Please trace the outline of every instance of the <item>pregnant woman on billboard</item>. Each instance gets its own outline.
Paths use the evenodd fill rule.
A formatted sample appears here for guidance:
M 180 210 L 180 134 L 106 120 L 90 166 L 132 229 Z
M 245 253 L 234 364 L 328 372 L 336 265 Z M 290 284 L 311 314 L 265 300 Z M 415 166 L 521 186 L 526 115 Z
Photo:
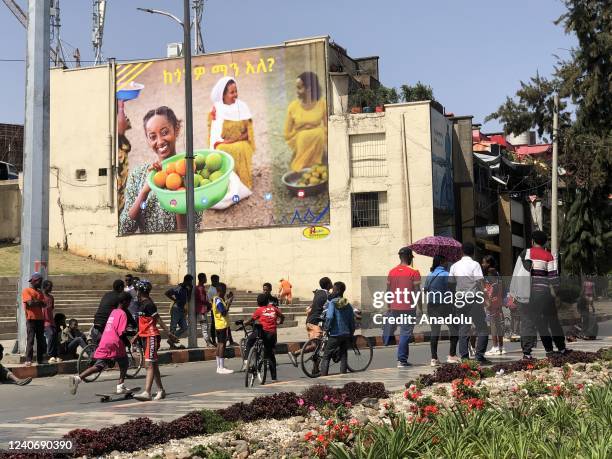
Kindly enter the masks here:
M 297 99 L 293 100 L 288 106 L 285 127 L 285 140 L 293 152 L 290 169 L 296 172 L 316 164 L 321 164 L 326 149 L 327 129 L 327 122 L 326 101 L 321 96 L 321 89 L 317 75 L 312 72 L 303 72 L 296 80 Z
M 119 234 L 126 234 L 138 232 L 145 233 L 154 233 L 180 231 L 186 229 L 186 216 L 169 212 L 161 208 L 156 195 L 152 193 L 147 181 L 147 177 L 151 170 L 161 170 L 160 162 L 176 154 L 176 141 L 180 131 L 180 122 L 171 108 L 164 106 L 148 111 L 143 118 L 143 122 L 147 143 L 156 155 L 156 160 L 151 164 L 144 164 L 136 167 L 130 172 L 125 189 L 125 204 L 119 220 Z M 200 226 L 201 214 L 196 214 L 196 227 Z
M 252 116 L 247 104 L 238 98 L 238 93 L 236 80 L 230 77 L 223 77 L 216 84 L 211 93 L 213 106 L 208 118 L 209 142 L 210 148 L 223 151 L 231 155 L 235 162 L 234 171 L 244 185 L 250 189 L 253 187 L 252 170 L 252 159 L 255 146 Z

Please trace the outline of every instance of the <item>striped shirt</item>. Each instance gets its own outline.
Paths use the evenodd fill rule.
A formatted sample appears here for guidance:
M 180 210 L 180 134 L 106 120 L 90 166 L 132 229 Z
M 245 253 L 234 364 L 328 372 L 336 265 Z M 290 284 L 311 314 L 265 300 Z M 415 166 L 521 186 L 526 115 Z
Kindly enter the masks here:
M 531 277 L 532 275 L 532 288 L 535 290 L 548 290 L 550 285 L 555 286 L 559 284 L 559 277 L 557 267 L 557 259 L 548 251 L 541 247 L 532 247 L 530 250 L 530 258 L 532 262 Z

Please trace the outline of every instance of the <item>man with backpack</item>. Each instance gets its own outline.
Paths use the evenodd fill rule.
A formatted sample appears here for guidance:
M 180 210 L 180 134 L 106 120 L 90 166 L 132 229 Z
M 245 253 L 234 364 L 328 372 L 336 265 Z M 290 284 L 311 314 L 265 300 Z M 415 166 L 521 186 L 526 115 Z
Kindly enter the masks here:
M 556 305 L 556 289 L 559 283 L 556 258 L 544 247 L 547 240 L 546 234 L 541 231 L 534 231 L 532 235 L 532 247 L 521 253 L 516 263 L 510 288 L 510 293 L 518 303 L 521 322 L 521 345 L 523 353 L 523 359 L 533 359 L 531 353 L 537 342 L 538 332 L 547 356 L 554 355 L 553 343 L 561 354 L 565 354 L 569 352 L 565 344 L 564 332 L 559 321 Z

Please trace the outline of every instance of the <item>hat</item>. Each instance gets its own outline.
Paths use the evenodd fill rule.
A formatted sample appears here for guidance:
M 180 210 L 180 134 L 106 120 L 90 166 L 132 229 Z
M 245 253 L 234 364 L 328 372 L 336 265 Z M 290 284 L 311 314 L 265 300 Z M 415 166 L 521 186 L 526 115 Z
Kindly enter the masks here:
M 410 247 L 406 246 L 404 247 L 403 247 L 399 250 L 398 255 L 405 255 L 412 256 L 412 250 Z
M 42 279 L 43 276 L 38 272 L 34 272 L 31 276 L 31 277 L 28 282 L 34 282 L 34 281 Z

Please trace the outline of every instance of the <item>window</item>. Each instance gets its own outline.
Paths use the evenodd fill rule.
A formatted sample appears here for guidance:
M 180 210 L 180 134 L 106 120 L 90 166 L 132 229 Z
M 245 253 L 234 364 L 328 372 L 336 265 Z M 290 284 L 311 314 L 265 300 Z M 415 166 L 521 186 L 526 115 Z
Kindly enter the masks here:
M 367 227 L 372 227 L 387 226 L 388 222 L 387 215 L 387 192 L 368 192 L 364 193 L 352 193 L 351 198 L 352 228 Z
M 98 173 L 99 177 L 103 177 L 107 176 L 107 168 L 99 168 Z
M 382 177 L 387 175 L 386 150 L 385 133 L 373 133 L 371 134 L 361 134 L 349 136 L 349 143 L 351 159 L 351 177 Z
M 87 179 L 87 173 L 85 169 L 77 169 L 75 172 L 75 179 L 81 181 L 86 181 Z

